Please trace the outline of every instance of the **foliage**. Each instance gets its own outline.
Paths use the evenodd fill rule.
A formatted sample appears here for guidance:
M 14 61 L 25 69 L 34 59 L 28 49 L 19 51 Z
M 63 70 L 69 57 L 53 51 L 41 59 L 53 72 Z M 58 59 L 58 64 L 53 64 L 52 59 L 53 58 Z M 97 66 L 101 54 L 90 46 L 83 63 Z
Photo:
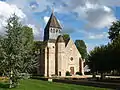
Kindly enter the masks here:
M 119 61 L 120 55 L 119 57 L 120 51 L 120 21 L 116 21 L 118 22 L 113 22 L 113 24 L 110 28 L 108 33 L 109 35 L 109 39 L 112 41 L 106 45 L 104 45 L 96 47 L 90 52 L 89 56 L 88 60 L 89 58 L 89 67 L 91 68 L 92 72 L 96 72 L 101 73 L 101 77 L 103 74 L 104 73 L 109 72 L 117 70 L 119 73 L 120 71 L 120 59 Z
M 69 40 L 70 38 L 69 34 L 63 34 L 63 38 L 65 41 L 65 42 Z
M 89 57 L 89 67 L 91 68 L 92 72 L 96 72 L 101 73 L 101 75 L 107 72 L 109 73 L 110 72 L 113 70 L 118 70 L 119 72 L 120 68 L 119 66 L 120 66 L 119 56 L 120 50 L 120 41 L 117 42 L 117 41 L 114 42 L 107 45 L 104 45 L 96 47 L 90 52 Z
M 0 67 L 2 72 L 9 77 L 10 83 L 10 88 L 15 85 L 17 84 L 18 80 L 19 74 L 23 72 L 27 72 L 36 65 L 36 61 L 34 61 L 34 58 L 32 50 L 33 44 L 33 36 L 32 29 L 26 26 L 21 26 L 23 25 L 19 22 L 19 18 L 15 15 L 12 16 L 12 17 L 8 19 L 8 23 L 6 27 L 7 33 L 6 31 L 6 36 L 1 39 L 0 42 L 0 51 L 3 51 L 0 53 L 2 57 L 0 59 Z
M 70 72 L 68 71 L 66 71 L 66 76 L 71 76 Z
M 82 59 L 87 59 L 87 55 L 88 57 L 87 52 L 87 48 L 84 41 L 82 40 L 77 40 L 76 39 L 75 44 L 82 57 Z
M 80 72 L 76 72 L 76 75 L 82 75 L 82 73 Z
M 7 77 L 0 77 L 0 82 L 8 82 L 9 80 L 9 78 Z
M 117 39 L 120 34 L 120 21 L 116 21 L 118 22 L 113 22 L 113 24 L 110 28 L 108 33 L 109 35 L 109 39 L 112 41 L 116 39 Z

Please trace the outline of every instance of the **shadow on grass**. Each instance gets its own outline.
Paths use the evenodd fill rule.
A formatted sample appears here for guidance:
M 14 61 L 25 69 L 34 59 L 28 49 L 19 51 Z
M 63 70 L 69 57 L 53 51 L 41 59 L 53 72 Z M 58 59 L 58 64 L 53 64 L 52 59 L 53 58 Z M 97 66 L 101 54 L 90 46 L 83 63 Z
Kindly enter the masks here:
M 7 83 L 0 83 L 0 88 L 9 88 L 9 84 Z

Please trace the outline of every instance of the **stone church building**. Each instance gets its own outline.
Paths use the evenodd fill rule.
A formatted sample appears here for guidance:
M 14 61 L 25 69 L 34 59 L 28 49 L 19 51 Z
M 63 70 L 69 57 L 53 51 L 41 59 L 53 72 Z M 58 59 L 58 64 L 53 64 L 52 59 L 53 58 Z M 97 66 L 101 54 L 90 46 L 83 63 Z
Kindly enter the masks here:
M 75 75 L 77 71 L 78 72 L 82 72 L 80 73 L 84 74 L 83 64 L 84 62 L 81 58 L 81 56 L 72 39 L 70 39 L 66 41 L 64 40 L 61 31 L 62 33 L 62 28 L 60 24 L 55 16 L 53 12 L 52 13 L 48 22 L 44 30 L 44 49 L 43 47 L 40 51 L 40 59 L 39 64 L 40 62 L 39 70 L 39 74 L 44 76 L 49 77 L 56 75 L 59 76 L 64 76 L 62 77 L 66 76 L 66 72 L 69 71 L 71 75 Z

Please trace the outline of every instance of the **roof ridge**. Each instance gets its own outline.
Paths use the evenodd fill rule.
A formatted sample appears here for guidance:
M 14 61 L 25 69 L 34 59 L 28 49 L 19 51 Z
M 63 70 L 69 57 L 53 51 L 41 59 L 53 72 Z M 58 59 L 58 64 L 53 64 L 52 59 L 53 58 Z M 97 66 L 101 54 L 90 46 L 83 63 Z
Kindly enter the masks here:
M 58 21 L 54 14 L 54 13 L 53 11 L 48 22 L 46 26 L 47 27 L 52 27 L 62 29 L 61 26 Z

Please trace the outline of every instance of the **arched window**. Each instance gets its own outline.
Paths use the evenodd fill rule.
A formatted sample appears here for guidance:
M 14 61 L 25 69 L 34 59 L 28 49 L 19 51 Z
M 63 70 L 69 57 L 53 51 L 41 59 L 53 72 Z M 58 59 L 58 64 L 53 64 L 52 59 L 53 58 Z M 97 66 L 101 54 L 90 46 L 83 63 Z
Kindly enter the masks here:
M 70 60 L 73 61 L 73 57 L 71 57 Z
M 53 33 L 55 33 L 55 29 L 53 29 Z
M 59 33 L 61 33 L 61 30 L 59 28 Z
M 52 34 L 52 27 L 50 31 L 51 31 Z
M 56 34 L 58 32 L 57 28 L 56 30 Z

